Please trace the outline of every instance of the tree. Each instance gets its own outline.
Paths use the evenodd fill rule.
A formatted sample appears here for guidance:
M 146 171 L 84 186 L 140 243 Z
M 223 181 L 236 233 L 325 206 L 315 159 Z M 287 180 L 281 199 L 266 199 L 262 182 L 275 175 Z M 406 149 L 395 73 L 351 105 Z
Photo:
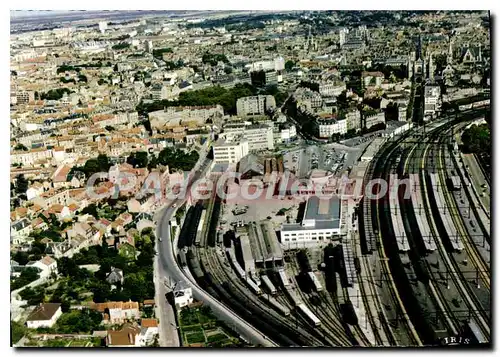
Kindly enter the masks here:
M 127 159 L 127 162 L 135 168 L 145 168 L 148 164 L 148 156 L 147 152 L 141 151 L 137 151 L 139 152 L 135 152 L 131 153 Z
M 18 263 L 23 266 L 27 264 L 29 261 L 29 254 L 26 252 L 21 251 L 17 251 L 12 257 L 12 259 Z
M 97 210 L 97 206 L 93 203 L 85 207 L 82 211 L 83 214 L 88 214 L 92 215 L 95 219 L 99 219 L 99 215 Z
M 15 279 L 11 282 L 11 291 L 16 290 L 38 279 L 39 278 L 39 274 L 37 269 L 35 268 L 25 268 L 21 273 L 19 277 Z
M 99 154 L 97 158 L 98 164 L 99 164 L 99 168 L 101 171 L 102 172 L 107 172 L 111 166 L 109 159 L 106 154 Z
M 72 258 L 64 257 L 63 257 L 58 260 L 57 264 L 59 273 L 63 276 L 70 277 L 75 277 L 77 276 L 80 269 Z
M 481 125 L 473 125 L 469 128 L 464 131 L 462 135 L 463 147 L 463 151 L 469 153 L 473 153 L 477 154 L 488 153 L 488 155 L 491 151 L 491 134 L 489 126 L 486 124 Z
M 287 60 L 285 63 L 285 70 L 287 71 L 291 71 L 295 65 L 295 62 L 291 60 Z
M 18 194 L 25 194 L 28 188 L 28 181 L 24 176 L 23 174 L 18 174 L 16 177 L 16 185 L 15 192 Z
M 104 302 L 108 300 L 111 292 L 111 288 L 109 284 L 106 282 L 99 281 L 95 283 L 90 287 L 90 290 L 93 294 L 93 301 L 97 303 Z
M 20 323 L 15 321 L 11 320 L 10 324 L 11 328 L 11 345 L 13 345 L 17 343 L 26 333 L 26 327 Z
M 23 300 L 27 300 L 28 305 L 34 306 L 32 305 L 38 305 L 42 302 L 43 302 L 45 297 L 43 289 L 34 289 L 30 287 L 26 287 L 28 288 L 23 289 L 19 294 Z
M 20 143 L 18 143 L 15 147 L 14 149 L 19 151 L 23 150 L 21 151 L 28 151 L 29 149 L 27 147 Z
M 82 310 L 76 310 L 68 312 L 62 315 L 57 322 L 56 327 L 57 332 L 70 334 L 73 333 L 90 333 L 98 328 L 102 320 L 102 315 L 98 312 L 93 310 L 87 309 Z
M 147 166 L 148 170 L 150 170 L 157 167 L 158 163 L 158 160 L 155 154 L 151 155 L 151 159 L 150 159 L 148 164 Z

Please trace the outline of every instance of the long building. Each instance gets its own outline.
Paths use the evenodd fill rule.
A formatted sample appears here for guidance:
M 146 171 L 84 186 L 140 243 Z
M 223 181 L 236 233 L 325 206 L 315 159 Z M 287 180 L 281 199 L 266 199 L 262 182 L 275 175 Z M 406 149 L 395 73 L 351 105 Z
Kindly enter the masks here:
M 223 128 L 225 137 L 231 141 L 236 136 L 241 135 L 248 141 L 249 151 L 270 150 L 274 150 L 274 141 L 273 128 L 271 125 L 261 124 L 254 124 L 248 125 L 244 123 L 227 123 Z
M 311 196 L 308 200 L 306 204 L 304 216 L 301 223 L 286 223 L 281 226 L 281 243 L 285 249 L 293 249 L 311 244 L 322 244 L 341 235 L 341 210 L 340 199 L 336 196 L 326 199 L 321 199 L 315 196 Z

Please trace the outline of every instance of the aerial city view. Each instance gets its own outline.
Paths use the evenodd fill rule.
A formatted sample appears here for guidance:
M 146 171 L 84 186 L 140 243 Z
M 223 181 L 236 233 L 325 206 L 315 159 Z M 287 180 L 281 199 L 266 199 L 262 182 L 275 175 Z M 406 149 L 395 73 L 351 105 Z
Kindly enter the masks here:
M 398 347 L 491 347 L 491 114 L 490 103 L 491 71 L 490 12 L 481 11 L 10 11 L 10 325 L 12 347 L 344 347 L 367 348 Z

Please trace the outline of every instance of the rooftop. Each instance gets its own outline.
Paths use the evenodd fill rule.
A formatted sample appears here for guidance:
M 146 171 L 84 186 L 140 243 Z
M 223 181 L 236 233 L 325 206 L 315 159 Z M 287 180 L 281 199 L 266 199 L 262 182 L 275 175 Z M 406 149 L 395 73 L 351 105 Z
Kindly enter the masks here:
M 50 320 L 54 315 L 61 305 L 60 303 L 44 303 L 37 307 L 29 316 L 27 320 L 28 321 L 33 321 Z

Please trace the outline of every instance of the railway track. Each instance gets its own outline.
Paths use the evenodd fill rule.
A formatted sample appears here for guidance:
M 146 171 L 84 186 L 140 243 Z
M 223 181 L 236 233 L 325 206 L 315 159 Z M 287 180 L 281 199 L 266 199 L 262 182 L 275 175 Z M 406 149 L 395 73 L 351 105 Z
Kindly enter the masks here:
M 280 330 L 286 328 L 290 331 L 297 330 L 297 326 L 287 318 L 282 316 L 276 311 L 270 307 L 262 303 L 242 282 L 230 268 L 226 269 L 221 266 L 226 264 L 222 258 L 223 254 L 217 254 L 212 247 L 204 250 L 210 271 L 222 285 L 225 282 L 230 283 L 231 288 L 235 294 L 245 298 L 244 302 L 247 306 L 263 315 L 268 316 L 272 319 L 273 324 Z M 313 335 L 305 329 L 301 327 L 298 334 L 294 336 L 293 340 L 303 346 L 312 345 L 320 346 L 324 345 L 325 341 L 321 340 L 321 336 Z
M 425 258 L 425 266 L 430 277 L 427 288 L 431 296 L 434 298 L 435 304 L 439 309 L 451 334 L 457 336 L 461 328 L 454 317 L 453 310 L 447 300 L 439 284 L 439 277 L 436 277 L 437 273 L 432 270 L 429 261 Z M 431 208 L 426 199 L 427 195 L 422 195 L 424 209 L 431 234 L 433 240 L 436 241 L 437 237 L 435 228 L 433 224 L 433 219 L 430 213 L 431 212 Z M 434 139 L 434 135 L 430 135 L 423 143 L 414 146 L 409 153 L 404 166 L 404 173 L 408 173 L 408 164 L 412 158 L 412 153 L 414 152 L 418 145 L 425 145 L 424 152 L 425 153 L 430 144 L 428 143 Z M 423 174 L 422 169 L 424 169 L 427 156 L 424 154 L 421 160 L 421 164 L 419 168 L 419 182 L 424 184 L 419 186 L 422 191 L 425 187 L 425 179 L 423 179 Z M 413 211 L 417 210 L 410 201 Z M 420 228 L 417 223 L 417 229 L 420 230 Z M 421 234 L 421 239 L 426 239 L 422 236 Z M 448 284 L 447 289 L 451 288 Z M 436 320 L 438 317 L 436 311 Z
M 462 280 L 466 281 L 465 276 L 462 275 L 463 279 L 460 279 L 456 271 L 460 271 L 456 259 L 446 259 L 447 265 L 453 272 L 452 276 L 460 287 L 465 301 L 470 311 L 474 312 L 474 317 L 473 317 L 485 336 L 489 339 L 490 337 L 490 327 L 486 320 L 488 319 L 475 293 L 467 283 L 463 284 Z M 470 243 L 470 238 L 465 229 L 462 221 L 456 210 L 455 202 L 452 202 L 453 198 L 449 197 L 449 193 L 445 190 L 445 197 L 448 207 L 450 207 L 456 212 L 452 216 L 456 226 L 460 231 L 461 237 L 469 239 L 469 243 L 463 244 L 469 257 L 472 257 L 475 262 L 476 267 L 481 273 L 485 273 L 489 271 L 482 263 L 484 263 L 481 258 L 477 258 L 475 245 Z M 484 282 L 487 282 L 487 289 L 489 289 L 489 274 L 481 274 Z M 439 151 L 439 159 L 442 164 L 443 162 L 442 153 L 443 149 L 442 147 Z M 444 173 L 440 169 L 440 177 L 443 183 L 445 181 Z
M 291 258 L 289 265 L 293 273 L 291 278 L 297 288 L 295 291 L 298 292 L 299 296 L 309 309 L 320 318 L 323 325 L 317 328 L 323 333 L 331 338 L 334 346 L 351 346 L 352 343 L 345 334 L 341 334 L 339 331 L 345 331 L 345 328 L 339 320 L 336 321 L 332 319 L 338 316 L 335 311 L 326 300 L 319 295 L 316 295 L 322 303 L 320 308 L 311 303 L 310 298 L 300 288 L 297 282 L 296 277 L 300 271 L 296 259 Z M 323 310 L 324 306 L 328 310 Z
M 445 190 L 445 197 L 448 207 L 450 207 L 455 214 L 452 214 L 452 218 L 455 223 L 455 225 L 460 232 L 461 237 L 467 239 L 467 242 L 463 242 L 466 250 L 468 254 L 472 259 L 475 266 L 480 275 L 485 287 L 489 290 L 490 288 L 490 276 L 489 272 L 490 270 L 477 250 L 477 248 L 474 242 L 471 238 L 465 226 L 460 214 L 457 209 L 456 204 L 453 197 L 450 197 L 449 193 Z M 443 152 L 444 148 L 439 149 L 439 159 L 442 164 L 445 165 L 445 162 L 443 158 Z M 439 170 L 441 182 L 445 182 L 446 177 L 443 171 Z
M 387 213 L 379 209 L 379 205 L 377 204 L 372 205 L 372 211 L 374 208 L 374 214 L 377 220 L 377 226 L 380 230 L 377 236 L 378 240 L 378 254 L 382 261 L 382 270 L 384 275 L 388 278 L 388 282 L 391 288 L 390 293 L 394 300 L 395 300 L 403 318 L 402 319 L 403 324 L 405 327 L 411 344 L 415 346 L 422 346 L 423 344 L 420 337 L 412 323 L 401 298 L 392 274 L 389 264 L 389 260 L 387 257 L 383 237 L 381 233 L 383 227 L 381 223 L 384 219 L 390 220 L 391 219 L 383 216 Z M 396 149 L 397 145 L 393 144 L 385 153 L 386 158 L 382 163 L 383 170 L 380 173 L 380 177 L 387 179 L 387 177 L 382 177 L 382 174 L 389 171 L 391 162 L 390 158 L 392 154 Z M 390 226 L 393 223 L 389 223 Z
M 433 223 L 433 218 L 430 213 L 430 206 L 428 202 L 429 197 L 427 193 L 427 185 L 424 180 L 420 181 L 425 183 L 420 187 L 423 191 L 424 203 L 428 220 L 430 223 L 430 229 L 439 251 L 440 256 L 446 264 L 448 270 L 452 272 L 451 275 L 453 283 L 457 288 L 457 291 L 466 302 L 469 308 L 475 311 L 479 311 L 477 307 L 477 298 L 471 290 L 470 286 L 466 285 L 466 290 L 462 282 L 465 278 L 462 273 L 463 280 L 458 275 L 457 270 L 460 271 L 456 259 L 450 259 L 448 254 Z M 433 294 L 438 298 L 437 302 L 446 320 L 448 327 L 453 334 L 457 334 L 460 330 L 460 323 L 457 319 L 453 310 L 448 303 L 441 290 L 436 288 L 433 284 L 438 282 L 435 278 L 434 280 L 429 281 L 429 288 Z M 434 142 L 434 138 L 438 137 L 439 142 L 443 142 L 443 135 L 440 135 L 442 131 L 449 130 L 445 127 L 437 130 L 430 135 L 425 143 L 424 154 L 421 160 L 421 164 L 420 168 L 423 169 L 428 165 L 428 158 L 433 156 L 427 153 Z M 489 327 L 485 324 L 481 317 L 474 317 L 477 323 L 482 328 L 482 332 L 489 336 Z M 442 155 L 445 145 L 439 145 L 439 160 L 441 164 L 441 169 L 443 166 Z M 444 175 L 443 170 L 438 170 L 440 174 L 440 179 L 444 181 Z M 453 203 L 451 199 L 447 199 L 447 203 L 448 207 L 452 207 Z M 427 260 L 427 270 L 434 276 Z M 420 178 L 424 174 L 420 170 Z M 461 218 L 456 217 L 458 221 Z

